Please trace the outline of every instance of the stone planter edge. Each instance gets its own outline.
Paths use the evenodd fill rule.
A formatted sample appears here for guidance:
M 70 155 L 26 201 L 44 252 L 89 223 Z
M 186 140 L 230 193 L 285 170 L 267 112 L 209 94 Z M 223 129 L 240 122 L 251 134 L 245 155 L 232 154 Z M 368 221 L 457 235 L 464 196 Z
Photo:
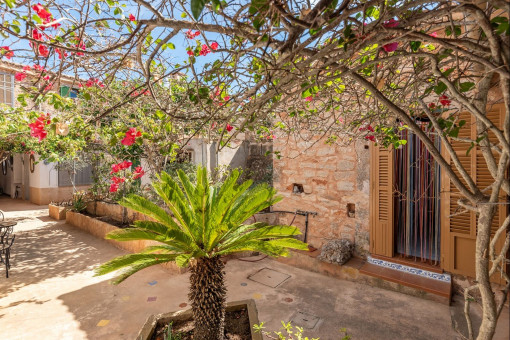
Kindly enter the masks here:
M 135 340 L 150 340 L 154 332 L 158 322 L 165 323 L 172 321 L 190 320 L 192 317 L 191 307 L 190 309 L 154 315 L 150 315 L 147 319 Z M 263 340 L 262 333 L 255 333 L 253 326 L 255 324 L 259 324 L 257 308 L 254 300 L 250 299 L 237 301 L 229 302 L 228 301 L 226 309 L 228 311 L 234 311 L 239 310 L 245 307 L 247 308 L 250 326 L 251 338 L 253 340 Z
M 49 204 L 48 206 L 49 212 L 49 216 L 56 220 L 65 220 L 66 218 L 66 213 L 68 209 L 68 207 L 53 205 L 55 204 Z

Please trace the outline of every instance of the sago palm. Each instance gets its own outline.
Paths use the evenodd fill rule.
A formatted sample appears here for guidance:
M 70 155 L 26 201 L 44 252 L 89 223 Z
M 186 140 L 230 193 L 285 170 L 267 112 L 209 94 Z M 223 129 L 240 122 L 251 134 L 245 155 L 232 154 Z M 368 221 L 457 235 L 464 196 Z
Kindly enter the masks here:
M 123 268 L 127 269 L 115 279 L 114 283 L 119 283 L 140 270 L 153 265 L 174 261 L 180 266 L 190 266 L 190 287 L 189 298 L 195 323 L 194 340 L 223 340 L 224 329 L 226 289 L 224 279 L 224 263 L 220 257 L 237 252 L 255 251 L 274 256 L 284 256 L 288 254 L 288 248 L 307 250 L 306 244 L 292 237 L 301 233 L 295 226 L 273 226 L 262 223 L 244 224 L 248 219 L 256 213 L 272 205 L 282 198 L 275 196 L 276 191 L 266 185 L 253 186 L 250 180 L 238 185 L 239 171 L 234 170 L 220 187 L 210 185 L 206 169 L 198 167 L 195 184 L 182 171 L 178 172 L 178 182 L 164 171 L 153 185 L 155 191 L 165 203 L 167 209 L 161 207 L 140 196 L 131 195 L 121 200 L 120 204 L 146 215 L 152 220 L 135 221 L 133 228 L 121 229 L 108 234 L 106 238 L 120 241 L 143 240 L 159 241 L 161 245 L 147 247 L 143 252 L 118 257 L 100 266 L 97 271 L 98 276 Z

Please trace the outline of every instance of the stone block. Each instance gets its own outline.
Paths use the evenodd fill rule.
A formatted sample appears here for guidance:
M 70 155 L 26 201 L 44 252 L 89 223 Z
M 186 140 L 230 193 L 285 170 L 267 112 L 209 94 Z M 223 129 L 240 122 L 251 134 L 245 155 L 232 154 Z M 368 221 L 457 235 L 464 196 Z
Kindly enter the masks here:
M 345 181 L 341 181 L 337 183 L 337 189 L 340 191 L 354 191 L 354 184 L 351 182 Z
M 349 170 L 354 170 L 355 166 L 355 162 L 346 160 L 342 160 L 337 163 L 337 169 L 342 171 Z
M 354 245 L 350 240 L 346 239 L 341 239 L 339 240 L 334 240 L 330 241 L 323 245 L 321 252 L 318 259 L 326 262 L 331 263 L 342 265 L 348 261 L 351 257 L 354 249 Z

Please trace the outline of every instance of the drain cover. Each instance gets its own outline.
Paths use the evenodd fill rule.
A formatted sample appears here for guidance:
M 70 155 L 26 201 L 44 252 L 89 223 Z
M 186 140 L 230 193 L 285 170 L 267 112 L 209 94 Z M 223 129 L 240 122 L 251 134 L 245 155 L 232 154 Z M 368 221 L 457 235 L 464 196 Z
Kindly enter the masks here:
M 264 268 L 247 278 L 251 280 L 265 285 L 270 287 L 275 288 L 288 279 L 291 276 L 268 268 Z
M 314 315 L 299 311 L 293 316 L 291 320 L 292 324 L 307 329 L 311 329 L 315 328 L 320 319 L 319 317 Z

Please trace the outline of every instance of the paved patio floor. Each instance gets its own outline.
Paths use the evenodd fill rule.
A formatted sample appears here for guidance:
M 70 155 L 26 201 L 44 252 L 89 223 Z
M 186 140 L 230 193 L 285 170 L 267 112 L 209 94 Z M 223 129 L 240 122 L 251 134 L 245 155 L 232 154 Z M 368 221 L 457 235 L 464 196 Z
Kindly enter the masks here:
M 0 199 L 0 207 L 9 218 L 18 218 L 10 278 L 6 279 L 0 271 L 0 339 L 14 340 L 19 339 L 73 339 L 133 339 L 146 319 L 151 314 L 178 310 L 187 302 L 188 274 L 172 274 L 158 266 L 141 271 L 118 286 L 109 285 L 108 277 L 93 277 L 93 269 L 107 260 L 125 253 L 107 243 L 69 225 L 49 219 L 47 209 L 18 201 L 7 205 L 5 199 Z M 321 318 L 316 327 L 307 334 L 326 340 L 340 339 L 339 329 L 345 327 L 353 339 L 456 339 L 456 334 L 451 328 L 450 310 L 448 306 L 393 292 L 327 277 L 295 268 L 267 259 L 255 262 L 232 260 L 227 265 L 228 300 L 255 299 L 261 321 L 265 321 L 267 329 L 279 329 L 281 320 L 289 320 L 300 311 Z M 264 268 L 270 268 L 291 277 L 274 289 L 246 278 Z

